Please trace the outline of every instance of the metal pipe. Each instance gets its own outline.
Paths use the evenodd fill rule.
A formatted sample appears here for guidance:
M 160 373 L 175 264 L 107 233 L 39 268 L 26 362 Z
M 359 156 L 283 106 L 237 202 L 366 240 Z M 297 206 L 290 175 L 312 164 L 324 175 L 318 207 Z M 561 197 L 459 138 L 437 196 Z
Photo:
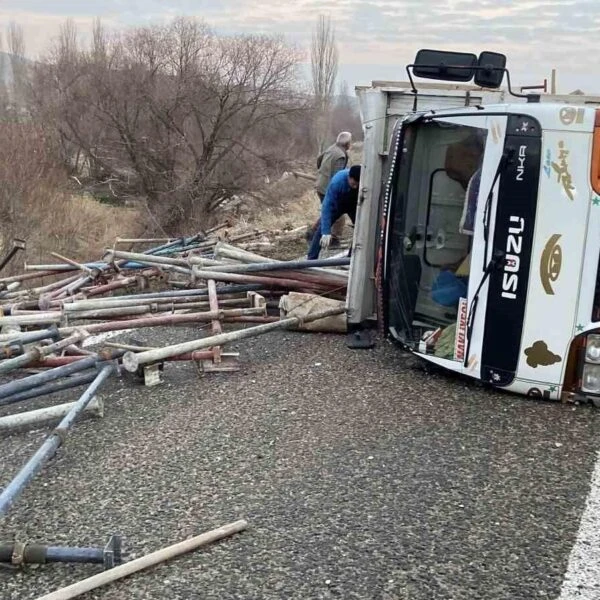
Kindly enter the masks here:
M 170 305 L 191 304 L 209 306 L 209 299 L 201 300 L 202 296 L 190 296 L 169 297 L 163 298 L 159 297 L 135 298 L 128 297 L 130 296 L 110 298 L 95 300 L 83 300 L 63 305 L 63 311 L 69 314 L 69 317 L 75 318 L 77 312 L 82 311 L 99 310 L 109 308 L 121 308 L 156 304 L 159 305 L 163 304 Z M 233 305 L 237 302 L 247 300 L 247 296 L 229 297 L 235 295 L 228 294 L 221 296 L 221 305 Z
M 187 288 L 183 290 L 170 290 L 159 292 L 154 292 L 135 295 L 131 294 L 126 295 L 127 300 L 154 300 L 160 298 L 174 298 L 188 296 L 208 296 L 208 290 L 206 287 L 200 288 Z M 217 295 L 228 294 L 245 293 L 249 291 L 257 291 L 263 288 L 261 285 L 251 284 L 253 285 L 225 285 L 217 288 Z M 102 298 L 102 301 L 108 302 L 119 301 L 125 297 L 121 296 L 114 296 L 112 297 Z M 90 292 L 88 295 L 91 296 Z
M 98 389 L 109 376 L 114 373 L 116 368 L 114 364 L 110 364 L 103 367 L 94 380 L 48 438 L 24 466 L 14 479 L 6 486 L 0 495 L 0 516 L 5 514 L 26 486 L 52 457 L 63 442 L 69 430 L 81 413 L 90 402 Z
M 7 346 L 17 345 L 21 346 L 27 343 L 32 343 L 41 341 L 47 339 L 51 339 L 58 342 L 59 336 L 59 332 L 55 325 L 46 330 L 21 333 L 17 335 L 13 334 L 6 334 L 6 336 L 0 336 L 0 344 Z M 2 339 L 5 337 L 9 338 L 6 340 Z
M 175 241 L 179 241 L 180 238 L 124 238 L 116 237 L 115 244 L 129 243 L 133 244 L 138 243 L 156 243 L 160 242 L 169 243 Z
M 40 596 L 35 600 L 71 600 L 93 590 L 170 559 L 229 536 L 241 531 L 247 527 L 247 521 L 240 520 L 172 545 L 113 568 L 107 571 L 92 576 L 68 586 Z
M 58 340 L 60 336 L 59 331 L 56 325 L 51 325 L 51 327 L 47 329 L 39 331 L 7 333 L 0 334 L 0 344 L 18 344 L 22 345 L 28 343 L 39 341 L 43 339 L 51 339 Z
M 37 315 L 23 315 L 4 317 L 0 317 L 0 327 L 8 324 L 31 325 L 49 324 L 54 323 L 59 323 L 63 314 L 59 312 L 41 312 Z
M 53 368 L 70 364 L 74 363 L 82 359 L 82 355 L 72 355 L 68 356 L 64 355 L 62 356 L 52 356 L 46 357 L 30 364 L 29 367 L 34 369 L 43 368 Z
M 304 322 L 309 322 L 330 316 L 345 313 L 345 308 L 335 307 L 316 312 L 301 319 L 297 317 L 288 317 L 279 321 L 200 339 L 164 347 L 155 350 L 138 353 L 128 352 L 123 356 L 123 364 L 128 371 L 134 372 L 142 365 L 162 360 L 168 357 L 211 347 L 217 345 L 222 345 L 226 343 L 260 335 L 277 329 L 284 328 Z
M 90 383 L 96 376 L 96 371 L 71 375 L 57 381 L 52 381 L 45 384 L 34 386 L 6 397 L 0 398 L 0 406 L 10 405 L 30 399 L 39 397 L 62 391 Z M 70 365 L 78 361 L 74 360 L 64 364 Z M 65 357 L 69 359 L 74 357 Z
M 245 316 L 241 317 L 236 317 L 228 319 L 224 319 L 223 322 L 226 323 L 274 323 L 280 321 L 280 318 L 275 316 Z
M 57 258 L 62 261 L 73 266 L 89 275 L 94 275 L 98 274 L 98 270 L 95 271 L 91 268 L 85 265 L 71 259 L 63 256 L 55 252 L 49 252 L 53 257 Z
M 207 281 L 208 290 L 209 294 L 210 310 L 214 312 L 219 310 L 219 303 L 216 291 L 216 284 L 214 280 L 211 279 Z M 222 327 L 221 322 L 217 319 L 211 320 L 211 331 L 214 336 L 222 333 Z M 221 346 L 216 345 L 211 348 L 213 355 L 213 360 L 216 364 L 221 362 Z M 266 315 L 266 308 L 264 313 Z
M 349 265 L 351 260 L 348 256 L 343 258 L 315 260 L 286 261 L 271 263 L 266 263 L 262 262 L 216 266 L 212 266 L 202 267 L 207 271 L 217 271 L 229 273 L 239 273 L 267 271 L 306 269 L 314 267 L 341 266 Z
M 232 273 L 226 273 L 214 271 L 201 270 L 194 267 L 193 274 L 195 278 L 207 280 L 212 279 L 227 282 L 236 282 L 255 283 L 270 287 L 282 287 L 288 289 L 294 290 L 312 288 L 319 289 L 324 286 L 320 284 L 312 284 L 294 279 L 285 278 L 260 276 Z
M 72 319 L 95 319 L 99 320 L 125 316 L 142 315 L 153 312 L 156 312 L 156 305 L 138 305 L 136 306 L 131 305 L 127 306 L 115 307 L 93 310 L 84 310 L 65 313 Z
M 0 263 L 0 271 L 4 269 L 4 268 L 12 259 L 18 252 L 20 250 L 25 250 L 25 241 L 18 238 L 13 239 L 13 244 L 11 249 L 5 257 Z
M 283 262 L 277 260 L 268 258 L 233 246 L 224 242 L 219 242 L 215 247 L 215 251 L 214 253 L 216 258 L 227 258 L 239 261 L 245 263 L 274 263 Z M 347 278 L 347 274 L 337 271 L 320 267 L 311 268 L 312 271 L 338 277 L 341 276 Z
M 1 399 L 15 395 L 16 393 L 31 389 L 41 385 L 96 366 L 103 361 L 118 358 L 125 353 L 119 351 L 100 353 L 98 355 L 82 358 L 74 363 L 32 375 L 0 385 L 0 406 L 2 403 Z
M 0 563 L 12 563 L 13 565 L 42 564 L 53 562 L 98 563 L 103 564 L 105 569 L 110 569 L 122 563 L 121 537 L 113 534 L 104 548 L 49 546 L 38 544 L 32 544 L 28 542 L 13 542 L 0 544 Z
M 72 311 L 66 314 L 73 320 L 83 320 L 87 319 L 98 320 L 108 320 L 119 317 L 139 315 L 148 315 L 155 313 L 207 309 L 209 308 L 209 302 L 176 302 L 170 301 L 158 303 L 129 305 L 105 308 L 104 309 Z M 248 307 L 248 301 L 245 297 L 244 299 L 236 299 L 224 300 L 220 303 L 224 306 Z
M 180 243 L 185 246 L 195 242 L 203 235 L 199 233 L 187 238 L 178 238 L 176 241 L 175 239 L 160 246 L 146 250 L 143 254 L 154 254 L 154 253 L 170 249 L 175 246 L 179 245 Z
M 51 562 L 76 563 L 83 563 L 102 564 L 104 560 L 104 553 L 102 548 L 84 548 L 62 547 L 55 547 L 51 546 L 47 548 L 46 561 Z
M 204 351 L 200 350 L 194 352 L 188 353 L 165 359 L 167 361 L 188 361 L 213 360 L 213 352 L 210 350 Z M 144 347 L 126 344 L 106 342 L 105 345 L 111 347 L 120 348 L 124 350 L 128 350 L 134 352 L 138 352 L 155 349 L 155 347 Z
M 34 294 L 39 294 L 39 295 L 51 292 L 61 288 L 70 283 L 74 282 L 79 279 L 80 275 L 78 274 L 53 282 L 45 286 L 35 288 L 30 291 Z
M 134 276 L 114 281 L 104 285 L 100 285 L 90 289 L 87 293 L 88 296 L 94 296 L 101 295 L 105 293 L 139 284 L 139 279 L 135 276 Z
M 51 421 L 55 421 L 65 416 L 73 407 L 75 403 L 71 402 L 20 413 L 0 417 L 0 431 L 20 429 L 30 426 L 44 424 Z M 83 411 L 93 416 L 103 417 L 103 401 L 95 396 Z M 96 374 L 94 373 L 94 379 Z
M 9 283 L 26 281 L 32 279 L 41 278 L 51 276 L 59 275 L 63 274 L 60 269 L 57 273 L 57 271 L 48 270 L 46 271 L 31 273 L 25 273 L 8 277 L 0 278 L 0 283 Z
M 83 330 L 79 330 L 67 338 L 46 346 L 37 346 L 30 350 L 16 357 L 0 361 L 0 374 L 4 374 L 12 371 L 18 368 L 26 366 L 30 363 L 43 357 L 61 350 L 75 343 L 78 343 L 90 335 Z
M 107 249 L 104 256 L 105 260 L 109 263 L 113 263 L 115 259 L 121 259 L 134 260 L 141 263 L 145 263 L 155 265 L 174 267 L 190 267 L 186 259 L 150 255 Z
M 105 252 L 104 258 L 109 265 L 117 259 L 126 260 L 142 264 L 146 263 L 150 263 L 158 265 L 177 266 L 183 267 L 187 266 L 186 260 L 182 258 L 178 257 L 157 255 L 153 254 L 128 252 L 117 250 L 107 249 Z
M 197 322 L 208 322 L 215 318 L 223 319 L 231 317 L 261 315 L 265 314 L 265 308 L 244 308 L 240 309 L 220 310 L 217 316 L 212 312 L 162 315 L 155 317 L 146 317 L 134 319 L 91 324 L 86 326 L 86 331 L 91 334 L 101 333 L 120 330 L 192 323 Z M 76 329 L 75 327 L 65 327 L 59 329 L 61 336 Z

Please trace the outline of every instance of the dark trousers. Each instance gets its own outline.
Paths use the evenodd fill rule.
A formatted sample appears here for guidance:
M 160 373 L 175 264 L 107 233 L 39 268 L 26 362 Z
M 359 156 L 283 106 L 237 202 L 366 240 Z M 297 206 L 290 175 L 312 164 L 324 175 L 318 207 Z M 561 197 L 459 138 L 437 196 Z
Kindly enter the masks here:
M 332 223 L 331 233 L 334 240 L 341 239 L 343 233 L 344 225 L 343 220 L 338 223 L 335 219 Z M 320 216 L 312 227 L 312 236 L 316 233 L 319 227 L 320 221 Z M 326 195 L 316 191 L 317 195 L 319 198 L 321 206 L 322 208 L 323 201 Z
M 309 251 L 307 257 L 310 260 L 314 260 L 318 259 L 320 251 L 320 243 L 322 235 L 321 224 L 320 219 L 317 224 L 317 228 L 313 235 Z M 333 223 L 342 216 L 345 212 L 341 212 L 338 214 L 334 214 L 332 217 L 332 223 Z

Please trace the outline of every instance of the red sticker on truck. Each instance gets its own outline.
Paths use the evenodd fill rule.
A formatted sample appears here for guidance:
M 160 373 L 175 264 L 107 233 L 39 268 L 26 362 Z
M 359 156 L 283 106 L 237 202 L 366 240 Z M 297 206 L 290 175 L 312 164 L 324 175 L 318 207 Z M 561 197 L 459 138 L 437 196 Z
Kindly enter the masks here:
M 454 360 L 460 361 L 464 361 L 465 356 L 467 321 L 467 299 L 462 297 L 459 301 L 457 319 L 454 352 Z

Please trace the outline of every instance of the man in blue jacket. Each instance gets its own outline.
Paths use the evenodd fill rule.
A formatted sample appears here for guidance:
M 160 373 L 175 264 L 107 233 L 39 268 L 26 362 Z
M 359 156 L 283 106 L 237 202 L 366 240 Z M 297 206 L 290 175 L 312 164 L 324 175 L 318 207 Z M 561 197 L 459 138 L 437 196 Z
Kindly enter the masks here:
M 361 171 L 360 165 L 355 165 L 347 169 L 339 170 L 332 178 L 328 186 L 321 208 L 321 216 L 319 226 L 312 238 L 311 246 L 308 255 L 309 260 L 318 259 L 321 248 L 326 250 L 331 242 L 331 225 L 344 214 L 347 214 L 354 225 L 358 198 L 358 189 Z

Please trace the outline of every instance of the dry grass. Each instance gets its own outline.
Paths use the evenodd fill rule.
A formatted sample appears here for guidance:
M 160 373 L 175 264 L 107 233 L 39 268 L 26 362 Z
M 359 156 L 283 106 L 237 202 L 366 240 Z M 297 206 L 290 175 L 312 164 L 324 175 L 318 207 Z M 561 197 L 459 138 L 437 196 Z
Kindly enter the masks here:
M 3 271 L 2 275 L 9 275 L 22 270 L 24 262 L 57 262 L 49 253 L 54 251 L 80 261 L 96 260 L 102 256 L 102 249 L 113 242 L 115 236 L 137 234 L 143 226 L 143 221 L 137 211 L 107 206 L 89 198 L 73 196 L 68 189 L 68 178 L 58 160 L 58 148 L 43 128 L 32 123 L 7 122 L 0 122 L 0 132 L 2 139 L 0 147 L 0 253 L 5 254 L 11 246 L 13 239 L 20 238 L 26 241 L 27 253 L 18 255 Z
M 91 261 L 101 259 L 104 249 L 112 246 L 116 237 L 136 236 L 142 231 L 143 225 L 139 211 L 132 208 L 123 208 L 102 204 L 91 198 L 59 193 L 55 200 L 57 210 L 50 211 L 44 210 L 40 220 L 41 226 L 27 236 L 28 249 L 26 253 L 27 262 L 57 262 L 51 257 L 50 252 L 57 252 L 79 261 Z

